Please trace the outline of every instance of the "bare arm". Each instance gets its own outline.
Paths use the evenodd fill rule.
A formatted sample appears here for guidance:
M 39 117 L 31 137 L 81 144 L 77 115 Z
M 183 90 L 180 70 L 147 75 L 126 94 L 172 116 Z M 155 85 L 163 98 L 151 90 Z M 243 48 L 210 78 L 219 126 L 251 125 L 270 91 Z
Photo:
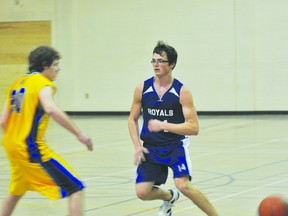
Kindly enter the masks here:
M 183 87 L 181 88 L 180 97 L 180 102 L 182 106 L 183 114 L 185 119 L 185 123 L 175 124 L 167 122 L 162 122 L 158 120 L 150 120 L 148 126 L 149 130 L 155 132 L 162 130 L 165 130 L 174 133 L 182 135 L 197 135 L 199 131 L 199 126 L 197 113 L 193 102 L 192 96 L 190 92 L 187 88 Z
M 6 124 L 9 117 L 9 113 L 7 105 L 7 100 L 4 104 L 3 110 L 0 121 L 1 126 L 3 130 L 5 130 Z
M 139 129 L 138 120 L 141 113 L 141 102 L 143 85 L 144 84 L 137 86 L 134 92 L 134 96 L 128 120 L 128 126 L 130 134 L 130 136 L 134 145 L 135 151 L 135 157 L 134 164 L 137 165 L 141 160 L 145 160 L 143 153 L 148 153 L 148 150 L 142 146 L 142 145 L 139 138 Z
M 40 92 L 40 101 L 43 108 L 45 112 L 49 115 L 57 122 L 76 136 L 78 140 L 87 146 L 88 150 L 92 151 L 93 149 L 93 145 L 92 141 L 90 137 L 82 133 L 81 131 L 73 122 L 68 116 L 67 114 L 57 107 L 54 101 L 53 96 L 53 91 L 51 87 L 49 86 L 45 86 Z

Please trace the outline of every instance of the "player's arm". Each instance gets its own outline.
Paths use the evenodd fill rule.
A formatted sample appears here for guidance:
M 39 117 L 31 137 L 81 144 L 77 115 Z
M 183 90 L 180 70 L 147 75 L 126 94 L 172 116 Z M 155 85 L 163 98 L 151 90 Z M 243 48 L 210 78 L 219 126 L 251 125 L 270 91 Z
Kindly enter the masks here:
M 41 104 L 45 112 L 49 115 L 57 122 L 76 136 L 80 142 L 81 142 L 87 146 L 88 150 L 92 151 L 93 149 L 93 145 L 92 141 L 90 137 L 82 133 L 80 129 L 76 126 L 66 113 L 57 107 L 54 101 L 53 96 L 53 91 L 52 87 L 48 86 L 44 86 L 41 90 L 39 95 Z
M 199 126 L 197 113 L 193 102 L 192 96 L 190 92 L 187 88 L 183 87 L 182 86 L 180 93 L 180 102 L 182 106 L 183 114 L 185 119 L 184 123 L 177 124 L 166 122 L 162 122 L 158 120 L 150 120 L 149 123 L 148 127 L 150 131 L 156 132 L 162 130 L 168 131 L 174 133 L 182 135 L 197 135 L 199 131 Z
M 1 127 L 4 131 L 5 130 L 6 124 L 9 117 L 9 113 L 7 105 L 7 100 L 4 104 L 3 108 L 3 112 L 2 112 L 0 120 Z
M 128 125 L 130 136 L 135 147 L 136 150 L 138 148 L 143 145 L 141 145 L 139 137 L 139 129 L 138 120 L 141 113 L 141 102 L 143 85 L 138 85 L 140 86 L 137 86 L 134 92 L 133 101 L 131 106 L 130 113 L 128 120 Z
M 134 145 L 135 151 L 135 159 L 134 163 L 137 164 L 143 160 L 145 160 L 143 153 L 148 153 L 148 150 L 143 147 L 140 141 L 139 136 L 139 129 L 138 120 L 141 113 L 141 106 L 142 108 L 141 102 L 142 96 L 143 84 L 138 86 L 137 86 L 134 92 L 134 95 L 132 105 L 130 110 L 130 114 L 128 120 L 128 125 L 130 136 Z

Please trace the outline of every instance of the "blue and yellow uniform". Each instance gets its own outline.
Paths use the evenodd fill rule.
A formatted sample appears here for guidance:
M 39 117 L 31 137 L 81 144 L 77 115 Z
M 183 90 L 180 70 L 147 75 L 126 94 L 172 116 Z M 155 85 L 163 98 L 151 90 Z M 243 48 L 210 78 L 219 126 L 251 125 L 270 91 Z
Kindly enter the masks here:
M 50 148 L 44 140 L 44 136 L 48 121 L 48 116 L 41 107 L 39 96 L 41 89 L 46 86 L 50 86 L 56 93 L 56 88 L 52 81 L 48 79 L 40 73 L 35 72 L 30 74 L 26 74 L 13 83 L 9 89 L 6 96 L 7 106 L 10 114 L 6 125 L 2 142 L 10 162 L 12 177 L 9 188 L 10 195 L 23 195 L 27 191 L 37 191 L 48 198 L 54 200 L 60 199 L 69 196 L 74 193 L 83 189 L 84 187 L 83 183 L 78 179 L 78 175 L 73 170 L 65 161 Z
M 144 81 L 141 104 L 143 112 L 143 124 L 140 137 L 143 142 L 143 146 L 148 149 L 149 153 L 144 155 L 147 160 L 138 165 L 136 183 L 145 182 L 155 182 L 156 185 L 164 184 L 166 182 L 168 174 L 168 167 L 172 167 L 174 178 L 186 176 L 192 177 L 191 161 L 189 155 L 188 147 L 190 143 L 189 138 L 186 136 L 173 133 L 166 131 L 153 132 L 149 131 L 148 126 L 149 120 L 154 119 L 171 123 L 177 124 L 186 122 L 182 110 L 182 106 L 180 102 L 180 92 L 183 85 L 181 82 L 174 78 L 172 85 L 160 99 L 154 87 L 154 77 L 153 77 Z

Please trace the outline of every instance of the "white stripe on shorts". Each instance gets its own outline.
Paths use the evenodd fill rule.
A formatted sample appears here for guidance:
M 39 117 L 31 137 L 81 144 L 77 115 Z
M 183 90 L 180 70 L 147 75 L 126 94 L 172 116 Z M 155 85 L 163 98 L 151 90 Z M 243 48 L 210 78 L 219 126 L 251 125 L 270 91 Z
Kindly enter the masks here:
M 189 173 L 192 178 L 192 162 L 190 156 L 189 149 L 190 141 L 189 137 L 185 137 L 182 141 L 183 142 L 183 146 L 185 153 L 185 157 L 188 168 Z

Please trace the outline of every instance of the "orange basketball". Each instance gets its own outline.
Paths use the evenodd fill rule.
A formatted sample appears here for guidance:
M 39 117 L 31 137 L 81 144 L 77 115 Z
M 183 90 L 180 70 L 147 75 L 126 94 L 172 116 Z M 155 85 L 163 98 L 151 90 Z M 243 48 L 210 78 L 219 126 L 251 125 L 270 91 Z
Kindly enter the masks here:
M 288 216 L 288 203 L 286 199 L 284 197 L 280 196 L 269 196 L 264 199 L 261 202 L 259 206 L 258 211 L 259 216 Z

